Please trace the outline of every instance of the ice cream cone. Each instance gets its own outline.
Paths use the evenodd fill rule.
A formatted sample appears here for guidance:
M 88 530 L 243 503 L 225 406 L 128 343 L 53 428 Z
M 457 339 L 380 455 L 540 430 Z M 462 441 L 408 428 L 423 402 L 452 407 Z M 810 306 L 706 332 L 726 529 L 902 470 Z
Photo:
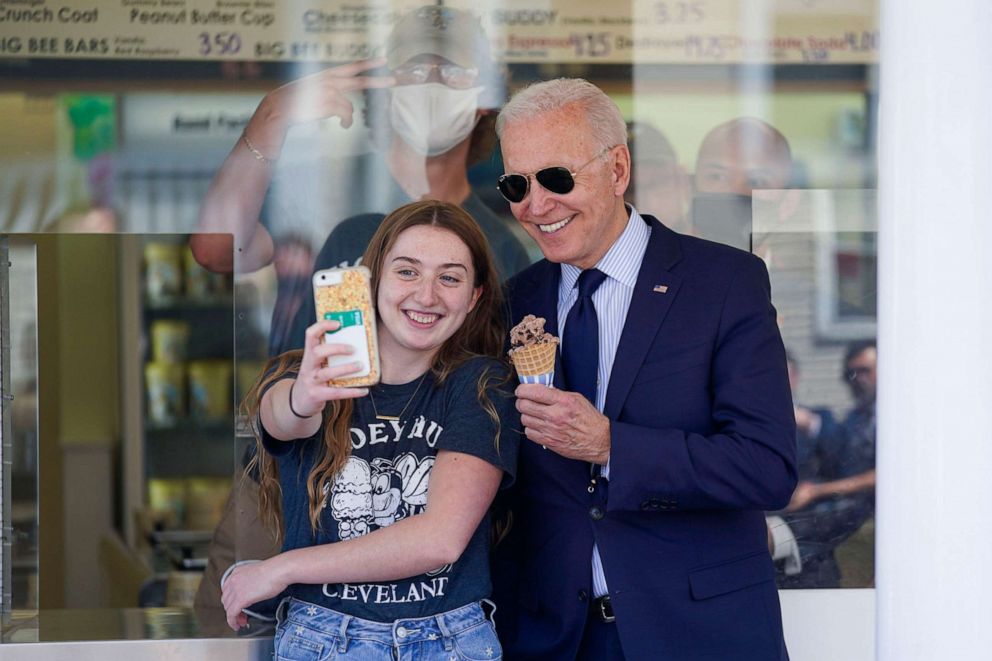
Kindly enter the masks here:
M 542 383 L 550 386 L 553 380 L 557 342 L 531 345 L 516 348 L 510 351 L 509 356 L 514 365 L 521 383 Z

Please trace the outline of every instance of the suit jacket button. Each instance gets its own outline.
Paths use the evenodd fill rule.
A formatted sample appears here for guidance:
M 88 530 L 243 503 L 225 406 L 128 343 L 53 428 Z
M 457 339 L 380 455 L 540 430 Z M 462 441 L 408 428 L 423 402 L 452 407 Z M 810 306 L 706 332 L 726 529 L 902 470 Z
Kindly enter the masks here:
M 651 511 L 656 510 L 663 509 L 663 503 L 656 498 L 651 498 L 641 503 L 640 507 L 642 510 Z
M 598 521 L 604 518 L 605 514 L 603 510 L 598 506 L 592 506 L 589 511 L 590 517 L 594 520 Z
M 578 592 L 578 600 L 581 602 L 586 602 L 588 598 L 588 592 L 584 589 L 580 589 Z

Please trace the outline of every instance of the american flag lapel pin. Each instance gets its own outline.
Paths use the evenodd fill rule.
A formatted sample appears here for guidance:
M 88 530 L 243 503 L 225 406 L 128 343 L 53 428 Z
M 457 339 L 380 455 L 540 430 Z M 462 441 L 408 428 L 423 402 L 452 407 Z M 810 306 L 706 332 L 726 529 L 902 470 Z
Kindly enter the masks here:
M 663 294 L 667 293 L 668 289 L 668 285 L 656 285 L 653 289 L 654 292 Z

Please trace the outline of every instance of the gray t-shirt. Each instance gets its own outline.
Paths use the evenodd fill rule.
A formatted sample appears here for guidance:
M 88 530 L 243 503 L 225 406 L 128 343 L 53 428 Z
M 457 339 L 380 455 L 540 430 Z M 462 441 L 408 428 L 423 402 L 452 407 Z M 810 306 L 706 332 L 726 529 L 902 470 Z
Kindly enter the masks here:
M 438 450 L 450 450 L 479 457 L 504 470 L 504 487 L 513 481 L 521 427 L 504 364 L 482 357 L 470 360 L 438 386 L 432 373 L 403 385 L 380 384 L 372 389 L 375 407 L 369 397 L 356 399 L 351 429 L 352 455 L 328 488 L 321 516 L 321 529 L 314 534 L 310 525 L 305 480 L 314 463 L 321 432 L 315 437 L 285 443 L 264 435 L 264 447 L 278 459 L 285 529 L 283 551 L 355 538 L 425 511 L 430 477 Z M 288 594 L 298 599 L 376 622 L 430 616 L 488 597 L 491 591 L 489 572 L 490 519 L 486 514 L 458 561 L 418 576 L 386 582 L 289 586 Z M 477 399 L 477 384 L 484 374 L 493 379 L 487 391 L 500 421 L 498 426 Z M 385 415 L 403 415 L 399 421 L 377 419 L 376 412 Z

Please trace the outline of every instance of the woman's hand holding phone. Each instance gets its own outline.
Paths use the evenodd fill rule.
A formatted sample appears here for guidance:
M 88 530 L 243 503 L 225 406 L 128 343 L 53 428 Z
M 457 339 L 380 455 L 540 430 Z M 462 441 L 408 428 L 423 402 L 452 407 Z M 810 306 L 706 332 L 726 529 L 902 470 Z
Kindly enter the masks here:
M 291 397 L 292 410 L 299 416 L 310 417 L 320 412 L 327 401 L 361 397 L 368 394 L 368 388 L 331 387 L 327 385 L 328 381 L 352 375 L 362 369 L 362 363 L 357 361 L 328 366 L 328 358 L 335 356 L 345 356 L 354 353 L 353 347 L 346 344 L 321 341 L 325 334 L 339 328 L 340 322 L 320 320 L 306 330 L 303 355 L 299 371 Z
M 343 387 L 367 387 L 380 382 L 380 369 L 376 325 L 376 310 L 372 300 L 371 285 L 371 275 L 368 269 L 362 266 L 321 270 L 313 274 L 314 299 L 317 319 L 324 322 L 333 321 L 338 323 L 324 338 L 324 343 L 341 344 L 351 346 L 353 351 L 345 353 L 330 353 L 326 358 L 326 367 L 349 365 L 354 361 L 361 364 L 361 369 L 351 372 L 343 377 L 333 377 L 328 385 Z

